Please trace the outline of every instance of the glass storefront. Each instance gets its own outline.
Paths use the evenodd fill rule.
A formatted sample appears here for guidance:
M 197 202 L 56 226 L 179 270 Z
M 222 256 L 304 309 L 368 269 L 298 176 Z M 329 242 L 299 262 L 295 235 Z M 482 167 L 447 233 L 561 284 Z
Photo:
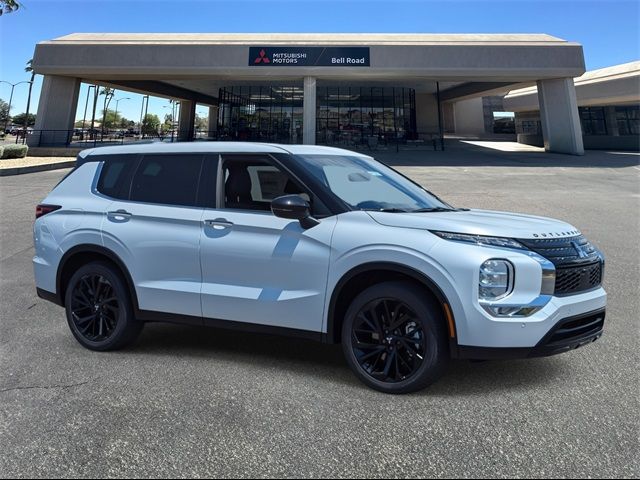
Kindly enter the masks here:
M 319 86 L 317 90 L 316 113 L 316 144 L 365 145 L 373 139 L 377 142 L 382 141 L 408 140 L 416 138 L 415 93 L 413 89 L 388 87 L 367 87 Z M 237 86 L 222 88 L 219 93 L 218 138 L 230 140 L 275 142 L 282 143 L 302 143 L 303 88 L 295 86 Z
M 603 107 L 579 107 L 579 112 L 583 135 L 607 135 L 607 127 L 605 117 L 605 112 Z
M 386 141 L 400 139 L 416 139 L 415 94 L 414 89 L 387 87 L 329 87 L 317 87 L 317 101 L 316 140 L 318 144 L 334 144 L 356 146 L 367 143 L 368 139 L 373 138 L 377 141 Z
M 619 135 L 640 135 L 640 107 L 636 105 L 634 106 L 621 106 L 615 107 L 616 120 L 618 125 L 618 129 Z
M 294 86 L 237 86 L 220 89 L 217 130 L 218 138 L 222 140 L 253 141 L 284 143 L 302 143 L 303 88 Z

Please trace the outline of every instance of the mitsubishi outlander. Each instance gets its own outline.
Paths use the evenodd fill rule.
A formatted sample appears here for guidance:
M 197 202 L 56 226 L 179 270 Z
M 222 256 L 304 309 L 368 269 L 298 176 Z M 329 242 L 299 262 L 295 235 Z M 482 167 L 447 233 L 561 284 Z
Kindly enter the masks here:
M 572 350 L 599 339 L 604 327 L 606 294 L 602 287 L 604 256 L 571 224 L 543 217 L 454 207 L 396 171 L 358 152 L 315 146 L 214 142 L 106 147 L 80 152 L 76 166 L 36 208 L 34 269 L 38 296 L 64 307 L 71 332 L 85 348 L 100 351 L 119 349 L 134 341 L 146 322 L 162 321 L 292 335 L 342 345 L 347 363 L 362 382 L 385 393 L 417 392 L 439 379 L 449 359 L 489 359 L 545 356 Z

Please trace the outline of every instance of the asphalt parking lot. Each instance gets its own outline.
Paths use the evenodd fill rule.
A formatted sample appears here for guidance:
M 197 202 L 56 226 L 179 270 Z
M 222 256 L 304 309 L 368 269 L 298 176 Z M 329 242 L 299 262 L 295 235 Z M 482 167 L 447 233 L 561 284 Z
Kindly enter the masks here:
M 607 256 L 606 288 L 609 294 L 606 333 L 597 343 L 561 356 L 531 360 L 477 363 L 453 362 L 446 377 L 427 391 L 407 396 L 386 396 L 364 387 L 350 372 L 338 347 L 285 338 L 161 324 L 148 325 L 135 345 L 125 351 L 99 354 L 84 350 L 69 333 L 62 309 L 35 297 L 31 264 L 33 208 L 67 171 L 55 171 L 0 178 L 1 305 L 0 336 L 0 477 L 158 477 L 216 476 L 283 477 L 357 476 L 362 477 L 636 477 L 640 474 L 639 425 L 640 195 L 639 156 L 590 152 L 585 158 L 472 151 L 456 156 L 436 152 L 399 157 L 387 152 L 380 155 L 453 205 L 497 209 L 557 217 L 578 226 Z

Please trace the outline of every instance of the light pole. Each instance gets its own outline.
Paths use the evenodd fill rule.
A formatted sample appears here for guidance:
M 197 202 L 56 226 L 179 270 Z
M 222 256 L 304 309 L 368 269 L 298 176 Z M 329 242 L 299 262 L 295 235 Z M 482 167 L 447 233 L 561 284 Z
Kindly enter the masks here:
M 199 111 L 201 112 L 197 112 L 196 117 L 200 119 L 200 121 L 201 123 L 204 118 L 207 118 L 207 125 L 208 123 L 208 113 L 205 111 Z M 202 135 L 202 131 L 200 130 L 198 130 L 198 125 L 196 125 L 196 137 L 197 139 L 199 135 Z
M 140 130 L 139 135 L 140 133 L 140 138 L 143 138 L 143 125 L 146 114 L 145 104 L 148 108 L 148 105 L 149 95 L 144 95 L 142 99 L 141 111 L 140 116 Z
M 97 87 L 94 85 L 89 85 L 87 89 L 87 93 L 84 111 L 82 125 L 82 135 L 84 140 L 84 134 L 87 111 L 88 106 L 89 96 L 90 93 L 92 88 L 94 89 Z
M 118 106 L 119 101 L 124 100 L 130 100 L 130 98 L 128 97 L 124 97 L 116 100 L 115 116 L 114 120 L 117 124 Z
M 180 124 L 179 118 L 181 106 L 181 102 L 178 100 L 173 100 L 173 111 L 172 134 L 172 139 L 173 137 L 173 132 L 177 130 L 179 135 L 179 128 Z M 177 140 L 179 141 L 180 139 L 178 134 Z
M 23 81 L 15 83 L 13 83 L 6 81 L 0 81 L 0 83 L 5 83 L 9 85 L 11 85 L 11 91 L 10 98 L 8 106 L 7 118 L 5 120 L 4 131 L 8 130 L 7 129 L 9 120 L 13 94 L 15 86 L 25 83 L 33 83 L 30 81 Z
M 174 134 L 176 119 L 175 120 L 176 112 L 176 108 L 177 100 L 173 99 L 169 99 L 169 105 L 167 106 L 163 106 L 163 108 L 171 108 L 171 141 L 173 144 L 174 138 Z

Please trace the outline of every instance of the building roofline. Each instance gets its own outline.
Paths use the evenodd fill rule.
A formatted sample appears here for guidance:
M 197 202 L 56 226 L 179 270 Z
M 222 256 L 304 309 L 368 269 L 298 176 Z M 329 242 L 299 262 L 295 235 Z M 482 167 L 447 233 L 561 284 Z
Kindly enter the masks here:
M 454 45 L 574 45 L 578 44 L 545 34 L 436 34 L 414 33 L 74 33 L 39 43 L 46 44 L 199 44 L 250 45 L 257 44 L 284 45 L 356 45 L 437 45 L 441 44 Z

